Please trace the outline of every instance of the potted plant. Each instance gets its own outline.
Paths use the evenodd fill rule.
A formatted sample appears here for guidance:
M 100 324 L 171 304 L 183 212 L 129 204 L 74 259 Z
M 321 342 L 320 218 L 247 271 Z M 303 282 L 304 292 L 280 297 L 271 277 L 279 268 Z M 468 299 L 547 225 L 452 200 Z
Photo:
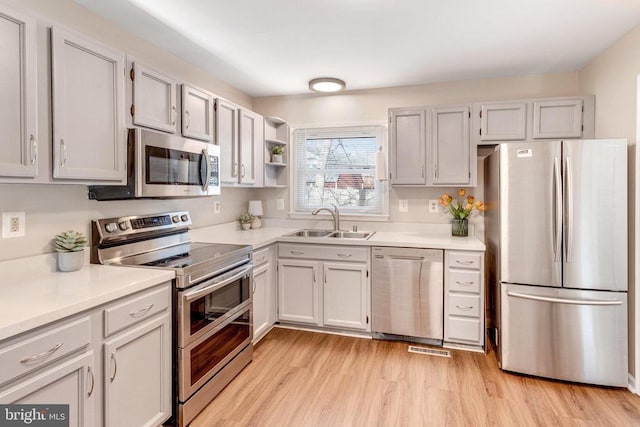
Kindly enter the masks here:
M 271 161 L 274 163 L 283 163 L 283 150 L 284 152 L 283 146 L 279 145 L 274 145 L 271 149 Z
M 474 197 L 470 195 L 468 195 L 465 200 L 466 191 L 463 189 L 459 189 L 458 193 L 459 199 L 455 200 L 445 192 L 438 200 L 440 205 L 444 207 L 452 216 L 452 230 L 451 232 L 453 236 L 464 237 L 468 237 L 468 218 L 474 209 L 480 212 L 484 211 L 485 207 L 482 201 L 476 201 Z
M 84 247 L 87 242 L 86 238 L 82 233 L 70 230 L 57 235 L 55 239 L 55 248 L 58 253 L 58 267 L 60 271 L 67 272 L 79 270 L 84 263 Z
M 242 229 L 246 230 L 250 229 L 253 218 L 253 215 L 252 215 L 248 213 L 242 213 L 237 219 L 237 220 L 240 224 Z

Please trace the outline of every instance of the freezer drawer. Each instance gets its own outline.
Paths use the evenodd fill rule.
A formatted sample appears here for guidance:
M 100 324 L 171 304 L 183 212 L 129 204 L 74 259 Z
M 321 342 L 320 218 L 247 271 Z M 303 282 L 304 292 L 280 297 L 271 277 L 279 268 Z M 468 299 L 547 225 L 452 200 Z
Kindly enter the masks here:
M 623 292 L 585 291 L 506 284 L 501 283 L 501 318 L 499 347 L 502 369 L 526 374 L 576 382 L 613 386 L 627 386 L 628 365 L 627 348 L 627 294 Z

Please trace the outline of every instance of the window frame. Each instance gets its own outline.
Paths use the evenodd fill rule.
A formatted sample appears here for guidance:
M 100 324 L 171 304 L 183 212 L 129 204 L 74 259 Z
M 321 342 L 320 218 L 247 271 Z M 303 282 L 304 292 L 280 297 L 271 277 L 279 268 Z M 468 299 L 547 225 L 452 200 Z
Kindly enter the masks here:
M 296 125 L 291 127 L 290 150 L 290 172 L 289 181 L 291 184 L 289 188 L 289 217 L 293 219 L 305 219 L 316 218 L 312 214 L 312 208 L 301 209 L 298 205 L 298 178 L 299 170 L 297 166 L 299 153 L 297 141 L 295 137 L 297 131 L 325 131 L 345 129 L 363 128 L 378 128 L 377 132 L 378 142 L 377 146 L 382 147 L 383 153 L 388 154 L 388 144 L 387 140 L 388 128 L 386 122 L 377 122 L 373 123 L 333 124 L 316 125 L 318 124 L 302 125 Z M 389 221 L 389 188 L 388 179 L 383 180 L 375 180 L 375 185 L 379 187 L 381 212 L 370 213 L 364 212 L 350 212 L 345 210 L 340 212 L 341 217 L 351 220 L 384 221 Z M 321 218 L 329 217 L 330 215 L 323 212 L 320 215 Z M 385 162 L 388 162 L 388 155 L 385 155 Z

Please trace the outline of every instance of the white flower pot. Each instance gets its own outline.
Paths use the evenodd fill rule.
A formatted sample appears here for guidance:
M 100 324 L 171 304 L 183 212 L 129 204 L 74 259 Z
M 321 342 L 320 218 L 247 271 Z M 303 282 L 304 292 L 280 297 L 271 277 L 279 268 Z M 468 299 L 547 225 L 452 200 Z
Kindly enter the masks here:
M 283 163 L 283 155 L 281 154 L 272 154 L 272 162 L 275 163 Z
M 251 227 L 251 223 L 241 223 L 241 228 L 244 230 L 249 230 Z
M 82 268 L 84 261 L 84 250 L 73 252 L 58 252 L 58 269 L 63 272 L 67 272 L 76 271 Z

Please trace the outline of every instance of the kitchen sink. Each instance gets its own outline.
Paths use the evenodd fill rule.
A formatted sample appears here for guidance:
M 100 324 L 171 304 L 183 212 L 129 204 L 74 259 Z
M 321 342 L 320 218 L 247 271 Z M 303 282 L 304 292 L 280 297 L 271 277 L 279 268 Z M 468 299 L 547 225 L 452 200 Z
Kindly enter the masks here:
M 343 231 L 336 231 L 331 234 L 327 237 L 334 238 L 359 239 L 367 239 L 372 236 L 376 232 L 365 232 Z
M 332 230 L 325 230 L 309 229 L 306 229 L 285 235 L 287 237 L 298 237 L 317 238 L 326 237 L 334 233 Z

